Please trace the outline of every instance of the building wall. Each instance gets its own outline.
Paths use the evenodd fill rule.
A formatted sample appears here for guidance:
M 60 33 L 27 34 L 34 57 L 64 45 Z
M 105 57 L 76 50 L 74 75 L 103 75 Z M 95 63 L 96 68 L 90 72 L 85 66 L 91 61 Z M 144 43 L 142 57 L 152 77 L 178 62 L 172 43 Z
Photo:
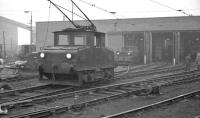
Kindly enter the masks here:
M 184 17 L 173 17 L 151 18 L 147 18 L 125 19 L 121 19 L 99 20 L 94 20 L 93 22 L 96 26 L 97 27 L 97 31 L 105 32 L 106 34 L 106 46 L 114 50 L 115 51 L 120 51 L 124 46 L 124 34 L 132 32 L 143 32 L 144 42 L 144 53 L 145 63 L 148 63 L 152 62 L 152 55 L 157 55 L 155 56 L 161 58 L 162 55 L 155 54 L 151 54 L 156 52 L 152 52 L 152 41 L 154 40 L 152 36 L 152 32 L 159 32 L 157 33 L 161 34 L 164 32 L 171 32 L 171 34 L 183 32 L 197 32 L 197 30 L 199 35 L 200 27 L 200 16 L 186 16 Z M 41 47 L 48 46 L 52 46 L 53 44 L 53 32 L 55 31 L 59 31 L 66 28 L 73 28 L 72 24 L 70 22 L 66 21 L 53 21 L 51 22 L 37 22 L 36 25 L 36 50 L 39 51 Z M 172 49 L 176 49 L 171 55 L 176 57 L 176 60 L 179 60 L 181 51 L 180 47 L 176 47 Z M 76 21 L 74 22 L 80 25 L 87 25 L 87 21 Z M 183 39 L 176 38 L 179 39 L 178 44 L 174 44 L 178 46 Z M 184 51 L 184 55 L 188 54 L 186 53 L 188 52 Z M 155 46 L 160 45 L 163 43 L 160 43 Z M 186 45 L 186 46 L 182 48 L 185 48 L 189 45 Z M 162 48 L 164 47 L 160 47 L 158 48 Z M 172 61 L 172 59 L 169 60 Z M 182 36 L 177 36 L 180 37 Z
M 5 39 L 5 49 L 6 49 L 5 51 L 0 49 L 0 57 L 5 57 L 4 53 L 2 55 L 2 52 L 5 52 L 7 57 L 14 56 L 17 54 L 18 54 L 19 47 L 18 44 L 18 27 L 28 30 L 30 30 L 29 26 L 15 21 L 4 17 L 0 16 L 0 48 L 1 46 L 4 50 L 4 37 Z M 35 31 L 33 31 L 33 37 L 35 40 Z M 3 38 L 3 34 L 4 32 L 4 36 Z M 34 27 L 33 30 L 35 30 Z
M 136 31 L 160 31 L 181 30 L 200 30 L 200 17 L 198 16 L 194 16 L 190 17 L 186 16 L 187 17 L 172 17 L 152 18 L 145 18 L 125 19 L 120 19 L 100 20 L 94 20 L 93 22 L 96 26 L 98 31 L 104 32 L 107 33 L 107 39 L 113 37 L 111 36 L 115 36 L 113 38 L 117 38 L 116 40 L 120 40 L 118 38 L 122 38 L 121 34 L 125 32 Z M 73 28 L 72 24 L 70 22 L 66 21 L 54 21 L 50 22 L 37 22 L 36 25 L 36 47 L 38 51 L 41 47 L 51 45 L 53 44 L 53 32 L 57 30 L 61 30 L 67 28 Z M 80 25 L 86 25 L 89 23 L 85 21 L 76 21 L 74 22 Z M 109 40 L 105 42 L 109 43 Z M 116 36 L 118 36 L 120 37 L 116 37 Z M 110 45 L 108 44 L 107 44 L 105 45 Z
M 110 48 L 111 49 L 116 52 L 116 51 L 120 51 L 124 46 L 123 42 L 124 44 L 123 34 L 121 33 L 115 33 L 111 34 L 112 33 L 108 34 L 107 35 L 106 40 L 107 38 L 106 43 L 106 47 Z
M 17 27 L 11 24 L 4 22 L 0 20 L 0 44 L 1 44 L 3 49 L 4 49 L 4 41 L 3 41 L 5 37 L 5 48 L 6 56 L 11 56 L 16 54 L 17 46 L 18 38 L 17 40 L 18 35 L 17 31 Z M 4 53 L 0 55 L 3 56 L 4 56 L 4 54 Z M 3 38 L 3 34 L 4 32 L 4 36 Z M 4 52 L 4 50 L 2 50 L 3 52 Z

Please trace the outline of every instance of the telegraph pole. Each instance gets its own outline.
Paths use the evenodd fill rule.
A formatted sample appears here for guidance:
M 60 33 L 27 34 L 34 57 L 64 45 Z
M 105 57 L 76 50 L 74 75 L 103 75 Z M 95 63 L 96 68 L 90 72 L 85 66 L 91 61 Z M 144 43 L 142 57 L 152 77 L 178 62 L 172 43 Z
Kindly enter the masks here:
M 33 31 L 32 26 L 32 11 L 30 11 L 31 13 L 31 30 L 30 28 L 31 32 L 31 36 L 30 43 L 32 46 L 33 42 L 33 34 L 32 29 Z
M 26 13 L 30 13 L 31 14 L 30 25 L 30 30 L 31 34 L 30 39 L 30 43 L 32 46 L 33 42 L 33 38 L 32 25 L 32 11 L 23 11 Z
M 5 60 L 6 57 L 6 51 L 5 38 L 5 32 L 3 30 L 3 43 L 4 51 L 4 55 L 3 56 Z

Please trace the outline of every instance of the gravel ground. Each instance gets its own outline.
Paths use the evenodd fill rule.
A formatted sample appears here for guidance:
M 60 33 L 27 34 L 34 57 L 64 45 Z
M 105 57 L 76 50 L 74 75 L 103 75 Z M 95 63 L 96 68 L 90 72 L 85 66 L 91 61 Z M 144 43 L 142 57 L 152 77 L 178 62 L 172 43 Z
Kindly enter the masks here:
M 42 84 L 40 82 L 39 84 L 38 77 L 38 72 L 26 72 L 20 71 L 20 75 L 19 78 L 27 78 L 31 77 L 32 79 L 22 80 L 10 82 L 7 83 L 13 88 L 11 89 L 19 89 L 33 86 L 40 85 Z
M 170 90 L 171 91 L 172 91 L 175 93 L 172 95 L 176 95 L 181 93 L 181 90 L 183 93 L 185 89 L 173 87 L 169 89 L 173 89 L 174 90 L 164 89 L 160 91 L 164 94 L 163 95 L 157 97 L 155 96 L 151 96 L 141 97 L 133 96 L 126 98 L 113 101 L 106 102 L 106 104 L 103 104 L 95 106 L 90 108 L 86 108 L 86 109 L 80 112 L 70 112 L 61 116 L 55 116 L 55 118 L 59 117 L 62 118 L 62 117 L 65 118 L 68 116 L 70 118 L 99 118 L 106 115 L 115 113 L 137 107 L 148 104 L 150 102 L 151 102 L 163 99 L 169 97 L 169 95 L 164 96 L 166 95 L 165 94 L 171 94 Z M 15 89 L 23 88 L 37 85 L 41 85 L 40 84 L 37 79 L 26 80 L 24 81 L 15 82 L 11 83 L 11 86 Z M 160 76 L 162 76 L 165 74 L 156 74 L 158 75 L 154 75 L 145 77 L 137 77 L 129 79 L 122 80 L 112 83 L 118 83 L 130 81 L 136 80 L 134 81 L 145 79 L 143 80 L 147 79 Z M 187 87 L 189 85 L 187 85 L 183 88 L 186 88 L 186 90 L 190 90 L 191 86 Z M 30 76 L 33 74 L 27 73 L 24 74 L 24 76 Z M 195 86 L 191 87 L 197 89 L 199 87 L 196 87 L 196 83 L 195 82 Z M 66 102 L 61 102 L 60 105 L 64 104 Z M 44 108 L 46 107 L 42 105 L 39 107 Z M 174 91 L 177 90 L 179 91 L 177 92 L 174 92 Z M 170 74 L 172 73 L 168 73 L 166 75 Z M 38 73 L 33 73 L 36 74 Z M 50 104 L 49 106 L 51 106 Z M 53 106 L 53 103 L 52 104 Z
M 198 116 L 200 116 L 200 97 L 196 97 L 191 99 L 186 99 L 182 101 L 176 103 L 168 106 L 164 106 L 159 108 L 157 108 L 143 112 L 138 113 L 135 115 L 130 117 L 130 118 L 134 117 L 135 118 L 194 118 Z
M 170 98 L 182 94 L 196 90 L 199 90 L 200 88 L 200 82 L 195 82 L 191 83 L 182 85 L 172 86 L 164 88 L 161 88 L 161 92 L 162 94 L 158 96 L 144 96 L 140 97 L 132 95 L 132 96 L 121 99 L 118 99 L 113 101 L 109 101 L 105 103 L 101 104 L 91 107 L 86 108 L 80 112 L 69 112 L 60 116 L 59 117 L 60 118 L 101 118 L 101 117 L 116 113 L 139 107 L 150 104 Z M 177 111 L 183 111 L 182 115 L 187 114 L 186 109 L 178 108 L 177 107 Z M 156 118 L 160 118 L 162 114 L 162 112 L 160 112 L 154 111 L 156 112 L 152 112 L 152 114 L 156 114 L 159 116 Z M 144 117 L 141 118 L 148 118 L 154 118 L 154 115 L 152 115 L 152 117 L 147 116 L 149 115 L 144 114 Z M 174 118 L 176 118 L 179 116 L 176 117 L 176 113 L 174 114 Z M 170 115 L 170 111 L 166 111 L 167 114 L 169 112 Z M 59 118 L 58 117 L 57 115 L 55 118 Z M 135 116 L 139 116 L 141 113 L 138 115 Z M 199 113 L 200 115 L 200 111 L 199 109 Z M 168 117 L 165 118 L 169 118 L 169 115 Z
M 18 81 L 10 83 L 9 84 L 12 88 L 13 89 L 18 89 L 25 88 L 38 85 L 42 85 L 44 83 L 39 83 L 38 79 L 37 78 L 33 78 L 35 79 L 32 79 L 20 81 L 16 82 Z

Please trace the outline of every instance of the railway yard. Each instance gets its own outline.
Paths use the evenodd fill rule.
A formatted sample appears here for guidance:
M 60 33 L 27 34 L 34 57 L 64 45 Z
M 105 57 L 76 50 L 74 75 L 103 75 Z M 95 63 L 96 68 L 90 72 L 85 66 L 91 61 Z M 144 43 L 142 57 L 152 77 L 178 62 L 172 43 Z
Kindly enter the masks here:
M 157 4 L 185 15 L 173 15 L 169 17 L 154 17 L 149 11 L 145 11 L 145 17 L 140 18 L 124 17 L 118 18 L 120 12 L 112 6 L 107 10 L 90 3 L 83 0 L 75 1 L 71 0 L 67 3 L 60 5 L 50 0 L 46 0 L 49 4 L 46 10 L 42 10 L 45 6 L 40 6 L 42 2 L 37 1 L 37 8 L 33 12 L 25 4 L 29 3 L 32 7 L 34 1 L 26 3 L 16 2 L 15 6 L 21 7 L 25 5 L 24 13 L 29 13 L 30 19 L 30 26 L 8 18 L 0 16 L 0 29 L 1 33 L 0 56 L 0 118 L 200 118 L 200 29 L 200 17 L 189 13 L 188 10 L 197 9 L 186 7 L 182 4 L 185 8 L 173 7 L 151 0 L 148 2 L 155 2 L 151 5 L 146 2 L 136 6 L 151 6 L 156 3 Z M 80 8 L 78 1 L 108 13 L 114 16 L 114 20 L 88 7 L 88 11 L 84 14 L 84 9 Z M 129 14 L 135 14 L 134 12 L 120 8 L 122 6 L 127 7 L 125 3 L 129 4 L 133 1 L 122 1 L 123 5 L 117 6 L 116 1 L 112 1 L 116 8 Z M 48 20 L 37 20 L 36 15 L 46 12 L 48 8 Z M 89 10 L 102 18 L 94 18 L 90 19 L 87 15 Z M 52 18 L 61 13 L 62 21 L 51 20 L 50 16 L 53 12 Z M 61 6 L 66 4 L 70 9 Z M 18 13 L 12 16 L 20 17 Z M 132 10 L 137 7 L 130 6 Z M 5 8 L 11 12 L 15 11 Z M 13 7 L 9 2 L 9 7 Z M 21 6 L 17 5 L 16 3 L 20 3 Z M 107 2 L 102 4 L 108 5 Z M 30 34 L 30 38 L 26 37 Z M 53 10 L 50 9 L 53 5 Z M 41 18 L 46 17 L 41 15 Z
M 61 86 L 44 84 L 39 82 L 37 73 L 19 72 L 21 73 L 19 77 L 5 79 L 0 82 L 7 83 L 13 90 L 2 89 L 0 93 L 0 104 L 2 113 L 0 114 L 1 118 L 38 118 L 42 117 L 59 118 L 133 118 L 170 118 L 168 117 L 176 118 L 198 118 L 200 114 L 199 110 L 200 108 L 200 82 L 199 80 L 200 74 L 195 65 L 191 66 L 191 71 L 184 71 L 185 66 L 181 64 L 175 66 L 163 63 L 152 63 L 154 64 L 140 65 L 128 68 L 126 67 L 118 67 L 115 71 L 115 77 L 110 81 L 88 84 L 78 87 L 63 85 Z

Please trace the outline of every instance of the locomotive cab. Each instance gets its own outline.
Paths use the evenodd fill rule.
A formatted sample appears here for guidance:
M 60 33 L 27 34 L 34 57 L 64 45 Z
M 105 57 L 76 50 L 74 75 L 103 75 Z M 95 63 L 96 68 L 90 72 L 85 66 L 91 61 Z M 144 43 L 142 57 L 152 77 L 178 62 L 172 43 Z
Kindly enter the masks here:
M 40 80 L 42 82 L 53 84 L 57 84 L 72 85 L 79 86 L 83 84 L 100 80 L 107 78 L 112 78 L 114 75 L 114 52 L 106 48 L 105 47 L 105 33 L 87 30 L 81 29 L 75 29 L 70 28 L 63 30 L 54 32 L 54 45 L 51 47 L 46 47 L 42 49 L 40 53 L 41 61 L 39 66 L 39 70 Z
M 90 47 L 94 46 L 101 47 L 105 47 L 105 33 L 91 31 L 87 31 L 79 29 L 74 29 L 68 28 L 70 29 L 66 29 L 62 31 L 58 31 L 54 32 L 54 46 L 90 46 Z

